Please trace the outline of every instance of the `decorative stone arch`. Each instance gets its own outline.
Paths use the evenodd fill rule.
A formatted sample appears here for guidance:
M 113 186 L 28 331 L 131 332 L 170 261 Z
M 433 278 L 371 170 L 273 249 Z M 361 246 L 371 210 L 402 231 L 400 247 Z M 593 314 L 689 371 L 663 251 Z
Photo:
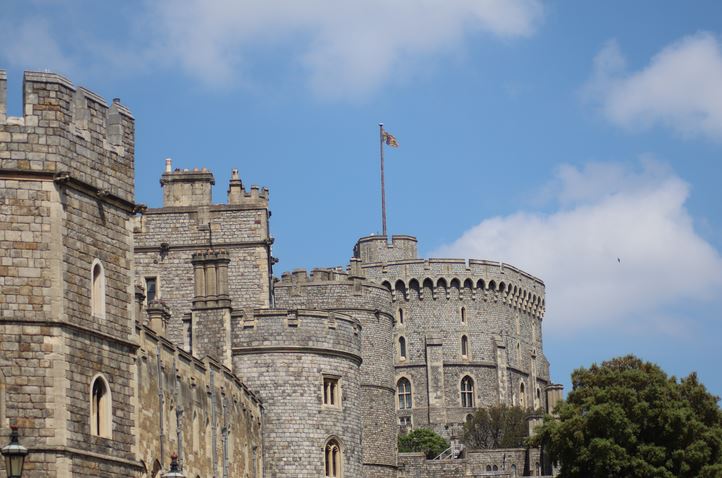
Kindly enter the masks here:
M 90 434 L 94 436 L 110 439 L 112 438 L 112 423 L 113 419 L 112 400 L 112 395 L 109 383 L 103 374 L 98 373 L 91 379 L 89 388 L 90 420 Z
M 449 291 L 447 295 L 452 299 L 463 299 L 463 296 L 461 286 L 461 280 L 455 277 L 450 280 L 449 286 Z
M 486 289 L 486 281 L 485 283 L 484 279 L 479 279 L 477 282 L 477 287 L 476 285 L 477 290 L 485 291 Z
M 460 401 L 461 408 L 473 408 L 477 402 L 476 391 L 476 383 L 471 372 L 467 371 L 462 373 L 461 378 L 459 381 Z
M 392 291 L 392 287 L 390 282 L 387 279 L 380 284 L 384 287 L 389 291 Z
M 443 277 L 437 279 L 436 288 L 437 292 L 439 290 L 443 292 L 443 297 L 447 299 L 448 301 L 449 297 L 449 288 L 447 280 Z M 438 294 L 436 294 L 436 297 L 438 297 Z
M 406 300 L 408 298 L 407 295 L 407 289 L 406 285 L 403 280 L 400 279 L 395 282 L 394 289 L 394 294 L 396 299 L 402 299 Z M 401 297 L 399 297 L 399 293 L 401 293 Z
M 506 285 L 502 280 L 499 284 L 498 289 L 499 292 L 503 294 L 505 294 L 506 290 Z
M 92 261 L 90 282 L 91 286 L 91 313 L 93 317 L 104 319 L 106 312 L 106 280 L 104 267 L 101 261 L 97 258 Z
M 414 405 L 415 397 L 415 393 L 414 382 L 411 377 L 405 374 L 401 374 L 396 377 L 396 410 L 409 410 L 413 409 Z M 410 394 L 410 406 L 405 406 L 409 403 L 403 404 L 405 405 L 402 409 L 402 392 L 405 393 L 407 391 L 400 386 L 405 384 L 408 385 L 408 394 Z
M 496 283 L 494 280 L 490 280 L 488 286 L 488 290 L 495 292 L 496 290 Z
M 414 278 L 409 281 L 408 288 L 409 292 L 410 290 L 410 295 L 413 295 L 411 294 L 412 292 L 416 299 L 419 299 L 421 295 L 421 289 L 419 283 L 420 282 L 416 279 Z
M 344 465 L 343 453 L 344 447 L 342 442 L 339 437 L 332 435 L 325 440 L 323 446 L 323 456 L 324 476 L 327 478 L 343 478 L 343 463 Z
M 421 299 L 425 298 L 424 295 L 426 295 L 426 290 L 428 289 L 431 293 L 431 298 L 435 300 L 435 291 L 434 284 L 432 279 L 428 277 L 424 279 L 422 286 L 422 294 Z

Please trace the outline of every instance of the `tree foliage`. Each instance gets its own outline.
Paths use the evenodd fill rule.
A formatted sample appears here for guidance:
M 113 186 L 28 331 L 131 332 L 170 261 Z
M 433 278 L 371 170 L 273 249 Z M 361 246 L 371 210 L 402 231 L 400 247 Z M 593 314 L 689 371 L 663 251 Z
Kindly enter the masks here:
M 439 455 L 449 447 L 449 443 L 442 437 L 430 429 L 422 428 L 418 428 L 398 437 L 398 446 L 399 452 L 423 452 L 427 458 L 433 458 Z
M 558 419 L 548 417 L 535 435 L 534 442 L 545 446 L 551 458 L 561 466 L 560 478 L 722 478 L 722 412 L 717 402 L 718 398 L 707 392 L 694 373 L 678 382 L 674 377 L 668 377 L 657 365 L 643 361 L 633 356 L 626 356 L 595 365 L 588 369 L 578 369 L 572 375 L 573 389 L 557 409 Z
M 504 405 L 498 405 L 488 408 L 480 409 L 465 423 L 463 440 L 465 445 L 470 448 L 490 449 L 499 448 L 511 448 L 522 447 L 528 434 L 528 426 L 527 422 L 528 412 L 519 407 L 511 407 Z

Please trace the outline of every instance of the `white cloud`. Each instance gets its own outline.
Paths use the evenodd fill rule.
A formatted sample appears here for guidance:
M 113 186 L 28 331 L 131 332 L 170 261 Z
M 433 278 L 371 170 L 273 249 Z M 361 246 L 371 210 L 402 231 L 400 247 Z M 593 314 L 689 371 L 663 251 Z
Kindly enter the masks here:
M 550 214 L 520 212 L 507 216 L 487 219 L 463 234 L 459 239 L 433 252 L 434 257 L 473 257 L 503 260 L 544 279 L 547 291 L 546 325 L 558 332 L 587 327 L 620 327 L 628 320 L 641 321 L 662 334 L 679 327 L 669 319 L 668 308 L 683 301 L 713 298 L 722 284 L 722 255 L 694 231 L 693 220 L 684 205 L 689 194 L 689 186 L 660 163 L 646 159 L 636 171 L 620 164 L 589 163 L 582 169 L 567 165 L 560 167 L 552 184 L 561 208 Z
M 704 136 L 718 141 L 722 140 L 722 49 L 719 40 L 710 33 L 698 33 L 684 38 L 666 47 L 654 57 L 646 67 L 636 72 L 626 73 L 626 63 L 616 42 L 609 42 L 596 57 L 594 63 L 594 72 L 584 89 L 586 95 L 600 103 L 604 115 L 613 122 L 627 129 L 634 130 L 660 125 L 667 126 L 683 136 Z
M 539 0 L 397 0 L 390 2 L 382 0 L 366 0 L 362 2 L 330 0 L 282 1 L 197 0 L 178 2 L 168 0 L 150 4 L 159 41 L 155 46 L 173 57 L 194 75 L 213 83 L 225 83 L 236 79 L 239 73 L 244 71 L 252 56 L 267 52 L 270 45 L 292 45 L 292 58 L 306 74 L 311 88 L 322 96 L 364 95 L 376 89 L 428 55 L 460 47 L 463 37 L 475 31 L 484 31 L 501 38 L 521 37 L 531 35 L 541 16 L 542 8 Z

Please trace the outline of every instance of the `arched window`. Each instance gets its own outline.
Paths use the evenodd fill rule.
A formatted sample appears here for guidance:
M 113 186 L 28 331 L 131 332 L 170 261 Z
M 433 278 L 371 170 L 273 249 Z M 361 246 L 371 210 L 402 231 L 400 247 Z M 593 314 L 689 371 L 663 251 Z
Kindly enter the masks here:
M 325 474 L 326 478 L 342 478 L 342 455 L 340 446 L 337 440 L 331 439 L 326 443 L 325 450 Z
M 112 405 L 110 389 L 108 383 L 101 375 L 97 375 L 92 382 L 91 389 L 91 416 L 90 420 L 91 435 L 107 438 L 111 438 L 112 432 Z
M 92 269 L 91 288 L 91 308 L 92 316 L 101 318 L 105 318 L 105 291 L 106 287 L 104 269 L 101 262 L 96 259 L 93 263 Z
M 463 335 L 461 339 L 461 354 L 463 358 L 467 358 L 468 356 L 468 339 L 466 335 Z
M 474 390 L 474 384 L 473 379 L 469 376 L 465 376 L 461 382 L 461 401 L 462 407 L 469 408 L 474 407 L 474 396 L 473 398 Z
M 407 356 L 406 346 L 406 342 L 405 338 L 403 336 L 399 337 L 399 352 L 400 358 L 401 360 L 405 360 Z
M 512 477 L 517 477 L 517 468 L 515 464 L 512 464 L 511 469 L 512 473 Z
M 465 307 L 461 307 L 460 311 L 460 315 L 462 324 L 465 324 L 466 322 L 466 311 Z
M 490 471 L 488 472 L 492 471 L 491 465 L 486 465 L 486 471 Z
M 401 308 L 399 308 L 398 311 L 398 323 L 401 325 L 405 324 L 404 323 L 404 310 Z
M 160 476 L 160 471 L 161 473 L 162 468 L 159 461 L 155 460 L 153 468 L 150 475 L 152 478 L 156 478 Z
M 406 378 L 402 378 L 397 382 L 398 402 L 398 409 L 412 409 L 412 393 L 410 381 Z
M 519 399 L 520 407 L 525 408 L 526 406 L 526 402 L 525 397 L 526 399 L 525 391 L 525 387 L 524 382 L 520 383 L 519 392 Z
M 497 465 L 493 465 L 492 471 L 498 471 L 498 467 Z

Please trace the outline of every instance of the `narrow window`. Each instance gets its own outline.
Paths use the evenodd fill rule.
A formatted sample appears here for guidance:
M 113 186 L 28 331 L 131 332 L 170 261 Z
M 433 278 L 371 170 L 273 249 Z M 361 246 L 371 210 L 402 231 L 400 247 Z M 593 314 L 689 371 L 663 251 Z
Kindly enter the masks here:
M 524 408 L 526 407 L 525 396 L 525 387 L 523 382 L 521 382 L 519 390 L 520 394 L 519 401 L 521 407 Z
M 155 300 L 157 293 L 157 277 L 145 277 L 146 287 L 146 300 L 148 304 Z
M 467 358 L 468 356 L 468 339 L 466 335 L 463 335 L 461 339 L 461 354 L 463 358 Z
M 330 439 L 325 446 L 325 474 L 326 478 L 342 478 L 342 458 L 340 444 L 334 439 Z
M 461 320 L 462 324 L 465 324 L 466 322 L 466 311 L 465 307 L 461 307 L 460 312 Z
M 404 312 L 402 308 L 399 308 L 398 311 L 398 323 L 402 325 L 404 324 Z
M 399 351 L 400 359 L 402 360 L 406 360 L 407 355 L 406 350 L 406 342 L 404 337 L 402 336 L 403 337 L 399 337 Z
M 535 409 L 537 409 L 541 408 L 541 391 L 539 387 L 537 387 L 536 392 L 536 396 Z
M 92 316 L 101 318 L 105 318 L 105 280 L 104 269 L 101 263 L 96 260 L 93 265 L 92 269 L 91 290 L 91 308 Z
M 473 390 L 474 386 L 473 380 L 470 376 L 465 376 L 461 382 L 461 397 L 462 407 L 466 408 L 470 408 L 474 406 Z
M 517 468 L 515 464 L 512 464 L 511 469 L 512 473 L 512 477 L 517 477 Z
M 338 407 L 340 406 L 339 393 L 339 381 L 338 377 L 324 377 L 323 384 L 323 404 L 329 406 Z
M 402 378 L 397 382 L 398 402 L 398 408 L 402 410 L 405 409 L 412 409 L 412 394 L 410 381 L 406 378 Z
M 92 383 L 91 390 L 91 435 L 107 438 L 111 438 L 112 419 L 112 415 L 110 391 L 107 383 L 102 376 L 97 376 Z

